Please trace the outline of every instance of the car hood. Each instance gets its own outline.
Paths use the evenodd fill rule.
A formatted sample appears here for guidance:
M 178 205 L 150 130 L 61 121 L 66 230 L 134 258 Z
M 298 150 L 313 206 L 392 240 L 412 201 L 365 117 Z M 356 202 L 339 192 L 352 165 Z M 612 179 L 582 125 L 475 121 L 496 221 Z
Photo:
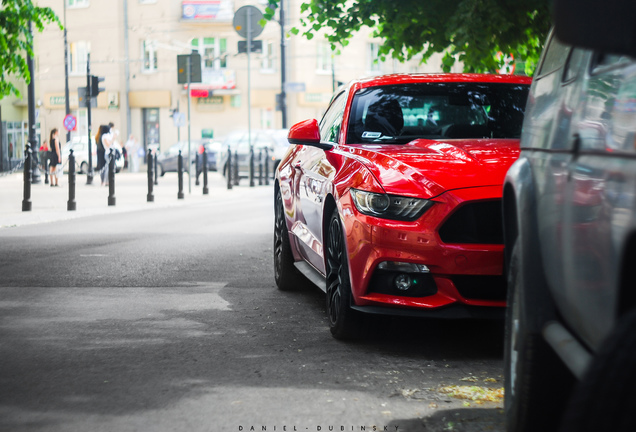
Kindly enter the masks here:
M 350 150 L 376 177 L 387 193 L 431 198 L 453 189 L 502 185 L 506 172 L 519 155 L 519 139 L 469 139 L 435 140 L 418 139 L 404 145 L 371 145 L 351 146 Z

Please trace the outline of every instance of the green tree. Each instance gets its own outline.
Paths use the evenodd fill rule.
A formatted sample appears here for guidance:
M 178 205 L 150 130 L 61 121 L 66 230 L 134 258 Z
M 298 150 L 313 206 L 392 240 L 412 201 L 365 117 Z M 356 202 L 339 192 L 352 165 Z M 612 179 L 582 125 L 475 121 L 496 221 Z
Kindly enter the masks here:
M 404 62 L 420 54 L 424 63 L 435 53 L 443 53 L 442 69 L 448 72 L 457 60 L 462 61 L 465 72 L 495 72 L 505 60 L 496 53 L 512 54 L 528 75 L 533 73 L 551 22 L 549 0 L 308 0 L 301 5 L 302 18 L 301 27 L 290 30 L 295 34 L 301 33 L 310 40 L 317 32 L 326 29 L 326 37 L 334 49 L 340 46 L 346 46 L 352 35 L 363 27 L 374 29 L 373 35 L 384 40 L 378 54 L 384 59 L 389 56 Z M 280 0 L 270 0 L 264 19 L 271 19 Z
M 31 78 L 27 65 L 26 59 L 27 55 L 33 56 L 33 35 L 29 28 L 29 22 L 33 23 L 34 28 L 41 32 L 46 24 L 53 22 L 57 23 L 61 29 L 62 25 L 52 9 L 47 7 L 43 8 L 35 6 L 31 0 L 2 0 L 0 8 L 0 65 L 1 69 L 0 84 L 0 98 L 12 94 L 21 97 L 20 92 L 10 80 L 11 76 L 25 80 L 28 84 Z

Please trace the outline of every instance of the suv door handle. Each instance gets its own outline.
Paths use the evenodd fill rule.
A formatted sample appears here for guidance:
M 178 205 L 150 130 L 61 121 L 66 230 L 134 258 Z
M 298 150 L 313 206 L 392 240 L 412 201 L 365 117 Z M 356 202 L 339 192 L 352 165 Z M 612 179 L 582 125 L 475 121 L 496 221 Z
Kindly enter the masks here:
M 579 134 L 575 133 L 573 136 L 573 141 L 572 150 L 573 154 L 575 157 L 579 155 L 581 148 L 581 138 Z

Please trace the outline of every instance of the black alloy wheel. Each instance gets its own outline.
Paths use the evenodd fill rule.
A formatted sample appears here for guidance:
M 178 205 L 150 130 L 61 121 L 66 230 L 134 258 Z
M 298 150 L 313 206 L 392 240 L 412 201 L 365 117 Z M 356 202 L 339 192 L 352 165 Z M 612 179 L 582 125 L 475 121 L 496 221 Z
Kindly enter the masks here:
M 345 239 L 338 210 L 334 209 L 329 225 L 326 249 L 327 284 L 326 291 L 326 305 L 329 321 L 330 331 L 335 338 L 343 340 L 357 337 L 359 330 L 359 318 L 355 311 L 351 309 L 351 288 Z
M 294 265 L 294 259 L 290 244 L 289 235 L 285 219 L 283 203 L 281 193 L 277 189 L 275 197 L 275 215 L 274 238 L 274 272 L 276 284 L 280 290 L 287 291 L 295 289 L 304 283 L 302 274 L 298 271 Z

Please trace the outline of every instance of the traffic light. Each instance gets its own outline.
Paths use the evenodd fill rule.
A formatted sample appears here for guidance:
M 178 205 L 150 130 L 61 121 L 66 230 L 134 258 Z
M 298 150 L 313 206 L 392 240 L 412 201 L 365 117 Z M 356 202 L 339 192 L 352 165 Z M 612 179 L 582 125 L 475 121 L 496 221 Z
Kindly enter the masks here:
M 104 81 L 105 79 L 104 77 L 100 77 L 92 75 L 91 76 L 91 97 L 97 97 L 100 92 L 105 91 L 105 88 L 101 87 L 100 89 L 99 84 L 99 83 Z

